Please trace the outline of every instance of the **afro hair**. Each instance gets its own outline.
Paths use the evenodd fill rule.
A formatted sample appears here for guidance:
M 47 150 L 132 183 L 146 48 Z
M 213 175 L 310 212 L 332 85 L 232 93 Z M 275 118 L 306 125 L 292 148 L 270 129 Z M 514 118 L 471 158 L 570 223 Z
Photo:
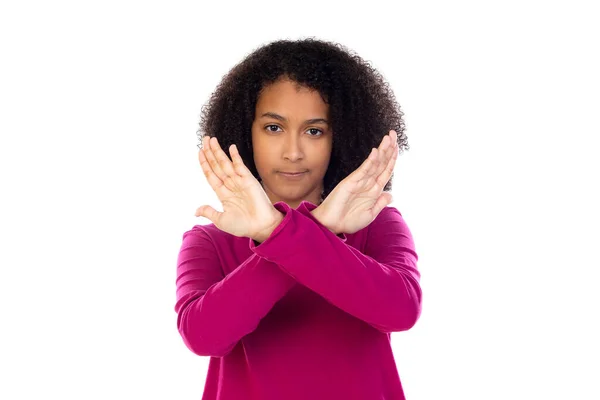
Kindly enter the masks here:
M 251 129 L 255 116 L 256 104 L 262 89 L 282 78 L 291 79 L 303 87 L 318 91 L 328 107 L 330 124 L 333 132 L 330 162 L 323 183 L 323 200 L 346 177 L 360 166 L 369 155 L 372 148 L 377 148 L 384 136 L 394 129 L 397 133 L 399 152 L 409 149 L 402 112 L 391 89 L 381 74 L 360 57 L 340 44 L 310 38 L 298 40 L 277 40 L 255 49 L 225 75 L 208 101 L 202 108 L 200 126 L 197 133 L 201 149 L 203 136 L 216 137 L 230 159 L 229 146 L 235 144 L 246 166 L 258 180 L 262 181 L 254 164 Z M 389 192 L 392 188 L 393 174 L 383 190 Z

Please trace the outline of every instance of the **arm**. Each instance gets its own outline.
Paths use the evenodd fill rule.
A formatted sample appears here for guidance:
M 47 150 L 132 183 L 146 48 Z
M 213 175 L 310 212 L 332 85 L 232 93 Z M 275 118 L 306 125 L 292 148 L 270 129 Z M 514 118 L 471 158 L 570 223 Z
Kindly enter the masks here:
M 242 337 L 255 330 L 262 318 L 266 316 L 275 304 L 295 285 L 296 281 L 274 264 L 256 255 L 252 255 L 228 275 L 224 276 L 218 256 L 211 239 L 203 229 L 185 232 L 177 263 L 176 300 L 177 324 L 178 330 L 188 348 L 197 355 L 221 357 L 229 353 Z M 285 238 L 285 231 L 281 236 Z
M 386 207 L 369 226 L 365 254 L 346 244 L 344 235 L 342 240 L 318 221 L 311 213 L 308 207 L 311 203 L 303 202 L 297 209 L 288 211 L 289 221 L 295 228 L 289 235 L 281 236 L 275 232 L 258 247 L 250 245 L 255 253 L 277 265 L 299 282 L 322 296 L 332 304 L 383 332 L 408 330 L 417 322 L 421 311 L 421 300 L 420 275 L 417 268 L 417 258 L 411 233 L 400 213 L 393 207 Z M 276 203 L 281 207 L 289 209 L 285 203 Z

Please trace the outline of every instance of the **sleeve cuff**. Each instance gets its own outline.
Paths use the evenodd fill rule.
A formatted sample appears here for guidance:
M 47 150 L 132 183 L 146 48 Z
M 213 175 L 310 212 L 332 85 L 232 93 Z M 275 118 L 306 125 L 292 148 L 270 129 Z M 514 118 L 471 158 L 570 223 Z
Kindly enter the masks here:
M 282 229 L 288 224 L 291 218 L 291 214 L 290 211 L 292 210 L 287 203 L 282 201 L 274 203 L 274 207 L 284 215 L 284 217 L 280 224 L 279 224 L 267 239 L 263 243 L 258 243 L 251 238 L 249 238 L 249 244 L 250 250 L 254 251 L 255 248 L 266 243 L 270 242 L 273 238 L 277 236 Z
M 282 201 L 274 203 L 274 207 L 284 215 L 284 217 L 282 221 L 265 241 L 261 243 L 257 243 L 253 239 L 249 238 L 249 247 L 253 252 L 258 246 L 269 243 L 280 233 L 290 221 L 292 208 L 286 203 Z M 311 212 L 319 206 L 308 201 L 302 201 L 296 210 L 314 222 L 325 231 L 333 235 L 331 231 L 320 223 L 311 213 Z M 347 242 L 347 237 L 344 232 L 334 235 L 343 242 Z
M 298 206 L 297 210 L 321 227 L 326 231 L 333 235 L 333 233 L 329 229 L 324 226 L 312 215 L 311 211 L 318 207 L 318 206 L 308 201 L 304 201 Z M 345 233 L 340 233 L 336 235 L 342 242 L 346 242 L 347 238 Z

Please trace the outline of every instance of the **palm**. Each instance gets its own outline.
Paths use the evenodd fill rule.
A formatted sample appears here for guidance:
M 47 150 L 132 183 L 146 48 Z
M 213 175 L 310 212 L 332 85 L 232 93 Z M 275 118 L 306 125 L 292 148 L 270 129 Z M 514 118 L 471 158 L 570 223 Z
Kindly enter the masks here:
M 258 222 L 260 216 L 270 211 L 270 207 L 264 207 L 265 203 L 262 198 L 268 199 L 259 182 L 251 174 L 244 177 L 236 176 L 226 184 L 221 185 L 217 188 L 216 193 L 223 206 L 223 212 L 218 221 L 215 221 L 216 226 L 221 229 L 229 227 L 228 232 L 236 236 L 245 236 L 246 233 L 255 232 L 260 229 Z
M 397 155 L 397 145 L 394 134 L 384 137 L 379 149 L 373 151 L 361 166 L 338 184 L 319 207 L 324 219 L 323 223 L 335 232 L 353 233 L 365 227 L 372 222 L 382 209 L 391 202 L 392 196 L 388 193 L 382 191 L 392 175 Z
M 241 237 L 253 237 L 264 230 L 272 220 L 276 211 L 262 187 L 243 163 L 235 145 L 230 146 L 233 164 L 225 153 L 214 138 L 212 145 L 208 138 L 204 143 L 204 149 L 199 152 L 200 163 L 207 179 L 223 206 L 223 211 L 219 212 L 209 206 L 201 206 L 196 212 L 196 216 L 203 216 L 209 219 L 220 229 L 233 235 Z

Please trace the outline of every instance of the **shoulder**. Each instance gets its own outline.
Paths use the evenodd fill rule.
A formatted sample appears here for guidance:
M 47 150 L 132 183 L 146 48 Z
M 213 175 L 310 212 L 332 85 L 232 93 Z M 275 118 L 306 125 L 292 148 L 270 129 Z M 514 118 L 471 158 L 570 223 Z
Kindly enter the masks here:
M 224 275 L 228 274 L 253 254 L 247 237 L 238 237 L 220 230 L 213 223 L 205 225 L 195 225 L 189 230 L 184 233 L 183 245 L 181 253 L 189 260 L 203 260 L 218 265 Z
M 249 252 L 248 238 L 238 237 L 221 230 L 212 223 L 205 225 L 195 225 L 183 234 L 183 242 L 184 246 L 192 246 L 207 251 L 211 251 L 217 254 L 221 257 L 227 258 L 232 256 L 237 253 L 242 254 L 246 254 L 246 248 Z
M 389 223 L 401 222 L 404 223 L 404 219 L 400 211 L 396 207 L 390 206 L 386 206 L 376 217 L 371 223 L 368 227 L 369 230 L 374 229 L 381 229 L 385 227 Z
M 215 244 L 224 240 L 231 240 L 230 234 L 224 232 L 219 229 L 212 223 L 205 225 L 195 225 L 190 229 L 183 234 L 183 238 L 184 242 L 202 242 L 207 245 L 211 245 L 216 248 Z
M 366 241 L 369 248 L 400 245 L 412 249 L 414 248 L 414 242 L 412 234 L 401 212 L 396 207 L 386 206 L 367 228 L 367 236 Z

